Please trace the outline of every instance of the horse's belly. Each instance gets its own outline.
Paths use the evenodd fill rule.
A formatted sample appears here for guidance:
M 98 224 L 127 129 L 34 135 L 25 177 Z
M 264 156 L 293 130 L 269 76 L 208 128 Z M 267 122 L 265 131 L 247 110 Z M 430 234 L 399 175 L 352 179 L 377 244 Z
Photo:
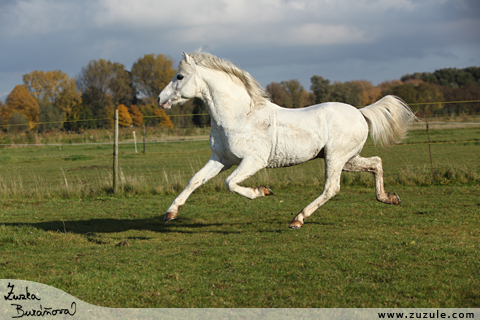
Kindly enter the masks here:
M 278 152 L 274 158 L 270 159 L 267 168 L 276 168 L 287 167 L 297 165 L 311 160 L 318 157 L 321 152 L 321 148 L 320 150 L 302 155 L 303 154 L 296 154 L 292 152 Z
M 302 134 L 296 135 L 291 132 L 283 139 L 279 139 L 272 155 L 269 160 L 268 167 L 273 168 L 286 167 L 300 164 L 318 157 L 320 154 L 325 144 L 319 138 L 316 134 Z

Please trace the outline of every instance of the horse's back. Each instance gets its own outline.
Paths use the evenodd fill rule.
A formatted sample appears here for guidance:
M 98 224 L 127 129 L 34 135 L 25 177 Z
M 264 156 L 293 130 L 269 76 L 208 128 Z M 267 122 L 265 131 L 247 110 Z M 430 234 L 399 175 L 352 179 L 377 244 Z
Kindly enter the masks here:
M 278 167 L 294 165 L 302 163 L 318 157 L 324 153 L 324 149 L 351 149 L 356 152 L 357 145 L 360 151 L 368 135 L 368 125 L 362 114 L 353 106 L 347 104 L 330 102 L 297 109 L 289 109 L 276 106 L 274 108 L 276 116 L 276 142 L 275 151 L 272 157 L 270 167 Z
M 368 133 L 368 126 L 366 120 L 358 109 L 348 104 L 335 102 L 328 102 L 303 108 L 292 109 L 276 107 L 277 124 L 281 126 L 296 127 L 300 127 L 308 131 L 313 134 L 326 133 L 325 130 L 332 132 L 340 131 L 346 133 L 361 134 L 366 134 L 365 129 Z

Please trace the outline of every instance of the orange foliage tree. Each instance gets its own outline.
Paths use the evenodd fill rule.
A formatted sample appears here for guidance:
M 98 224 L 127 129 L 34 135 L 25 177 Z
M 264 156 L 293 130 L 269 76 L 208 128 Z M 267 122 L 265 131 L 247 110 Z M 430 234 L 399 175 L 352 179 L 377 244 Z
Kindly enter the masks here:
M 358 85 L 362 90 L 361 95 L 362 102 L 362 106 L 366 106 L 371 104 L 375 102 L 381 98 L 381 88 L 378 86 L 373 86 L 371 82 L 366 80 L 356 80 L 351 82 L 354 83 Z
M 158 110 L 155 110 L 155 115 L 159 121 L 158 125 L 161 127 L 170 128 L 171 130 L 174 126 L 172 122 L 169 117 L 164 110 L 160 109 L 156 109 Z
M 6 106 L 3 107 L 1 111 L 1 115 L 5 124 L 12 116 L 12 114 L 17 113 L 22 114 L 28 120 L 30 129 L 34 129 L 35 123 L 39 121 L 39 104 L 35 98 L 31 95 L 25 87 L 21 85 L 17 85 L 8 96 L 6 102 Z
M 117 107 L 119 115 L 119 125 L 125 127 L 129 127 L 132 123 L 132 119 L 127 107 L 124 105 L 122 104 L 118 106 Z
M 402 81 L 398 80 L 392 80 L 390 81 L 385 81 L 381 83 L 380 84 L 379 86 L 381 90 L 381 95 L 386 95 L 391 88 L 402 85 L 403 83 Z
M 66 116 L 70 115 L 76 106 L 81 103 L 81 93 L 76 86 L 75 80 L 59 70 L 53 71 L 32 71 L 31 73 L 23 75 L 23 79 L 24 85 L 32 95 L 40 102 L 47 104 L 49 103 L 60 111 Z
M 129 109 L 133 123 L 136 126 L 141 126 L 143 123 L 143 115 L 139 108 L 135 105 L 131 105 Z
M 155 103 L 158 95 L 161 91 L 172 79 L 176 73 L 176 71 L 173 67 L 173 59 L 162 54 L 154 55 L 156 54 L 147 54 L 140 58 L 133 64 L 131 72 L 132 81 L 134 86 L 147 103 Z

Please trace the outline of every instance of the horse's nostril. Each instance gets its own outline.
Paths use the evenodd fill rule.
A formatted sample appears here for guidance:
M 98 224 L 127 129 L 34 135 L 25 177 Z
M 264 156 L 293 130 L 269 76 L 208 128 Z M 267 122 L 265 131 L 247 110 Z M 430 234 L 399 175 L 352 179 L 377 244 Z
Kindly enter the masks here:
M 160 104 L 160 97 L 157 97 L 157 103 Z

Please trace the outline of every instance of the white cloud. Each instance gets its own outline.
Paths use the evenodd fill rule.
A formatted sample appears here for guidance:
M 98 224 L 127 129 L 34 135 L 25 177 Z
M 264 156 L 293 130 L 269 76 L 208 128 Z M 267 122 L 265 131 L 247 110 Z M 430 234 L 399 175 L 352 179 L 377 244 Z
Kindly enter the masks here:
M 350 11 L 343 2 L 321 1 L 250 0 L 236 1 L 221 0 L 201 1 L 184 0 L 180 1 L 159 1 L 147 0 L 134 2 L 127 0 L 101 0 L 98 5 L 98 9 L 93 18 L 97 26 L 102 27 L 142 30 L 147 33 L 155 34 L 155 39 L 167 39 L 172 42 L 214 45 L 218 43 L 231 43 L 257 45 L 265 44 L 286 46 L 307 45 L 320 45 L 370 42 L 376 34 L 360 26 L 349 26 L 345 18 L 335 22 L 321 23 L 322 17 L 333 11 Z M 324 13 L 323 7 L 329 8 Z
M 354 60 L 357 74 L 363 73 L 365 78 L 373 76 L 370 70 L 363 72 L 363 66 L 389 62 L 400 69 L 399 61 L 419 61 L 417 65 L 428 65 L 433 60 L 439 67 L 458 67 L 475 64 L 478 60 L 479 26 L 477 0 L 180 0 L 7 0 L 0 0 L 0 42 L 2 46 L 0 65 L 1 75 L 0 96 L 21 81 L 21 74 L 36 70 L 61 69 L 74 75 L 92 59 L 102 58 L 121 62 L 128 68 L 139 57 L 147 53 L 163 53 L 178 58 L 181 52 L 206 47 L 214 53 L 252 69 L 274 66 L 267 71 L 273 75 L 275 69 L 312 71 L 312 63 L 317 61 L 327 64 L 330 69 L 354 70 L 343 66 Z M 453 60 L 451 52 L 462 52 L 457 48 L 470 48 Z M 287 75 L 284 79 L 270 78 L 266 81 L 287 80 Z
M 45 35 L 54 32 L 69 30 L 77 20 L 78 12 L 75 3 L 67 2 L 62 2 L 43 0 L 28 1 L 26 0 L 20 0 L 14 5 L 10 5 L 5 7 L 2 13 L 3 24 L 8 27 L 7 33 L 11 36 L 17 36 L 34 34 Z

